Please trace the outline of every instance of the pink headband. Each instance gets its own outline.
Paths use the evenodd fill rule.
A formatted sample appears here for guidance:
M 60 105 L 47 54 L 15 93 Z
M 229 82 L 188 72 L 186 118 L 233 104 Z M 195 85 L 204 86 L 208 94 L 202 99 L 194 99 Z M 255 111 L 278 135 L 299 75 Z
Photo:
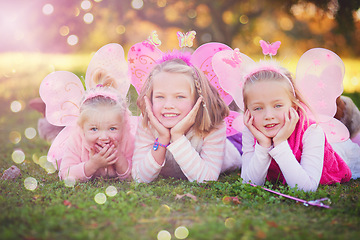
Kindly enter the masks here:
M 290 79 L 277 68 L 273 66 L 262 66 L 255 69 L 249 73 L 244 76 L 244 81 L 248 80 L 250 77 L 259 72 L 264 71 L 269 71 L 274 72 L 280 75 L 288 81 L 292 89 L 292 92 L 295 97 L 296 97 L 295 89 L 294 88 L 293 84 Z
M 82 102 L 81 101 L 81 105 L 88 100 L 96 97 L 101 96 L 105 98 L 109 98 L 117 102 L 119 102 L 119 96 L 109 89 L 104 87 L 96 87 L 96 88 L 88 90 L 84 95 L 84 98 Z

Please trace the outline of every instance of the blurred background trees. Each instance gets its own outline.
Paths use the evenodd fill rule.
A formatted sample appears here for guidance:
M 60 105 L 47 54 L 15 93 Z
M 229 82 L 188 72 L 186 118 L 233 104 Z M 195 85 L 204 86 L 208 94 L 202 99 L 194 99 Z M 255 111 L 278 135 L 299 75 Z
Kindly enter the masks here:
M 219 41 L 238 48 L 247 54 L 259 53 L 258 43 L 261 38 L 269 42 L 282 40 L 282 50 L 288 54 L 300 54 L 311 47 L 324 47 L 346 56 L 355 57 L 360 56 L 360 25 L 360 0 L 217 0 L 39 0 L 35 1 L 19 0 L 0 1 L 0 51 L 28 51 L 72 53 L 82 51 L 94 51 L 106 43 L 115 42 L 128 46 L 145 39 L 153 30 L 157 30 L 159 37 L 163 43 L 161 47 L 165 49 L 177 47 L 176 32 L 193 30 L 197 32 L 195 46 L 211 41 Z

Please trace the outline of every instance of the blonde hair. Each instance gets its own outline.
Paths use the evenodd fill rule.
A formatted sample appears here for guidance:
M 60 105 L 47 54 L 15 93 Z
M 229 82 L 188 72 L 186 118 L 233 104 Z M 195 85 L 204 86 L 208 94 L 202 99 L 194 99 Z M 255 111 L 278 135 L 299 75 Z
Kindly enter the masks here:
M 280 83 L 284 86 L 287 91 L 289 98 L 293 104 L 307 118 L 306 107 L 311 111 L 310 107 L 298 89 L 296 88 L 294 80 L 290 72 L 286 69 L 279 66 L 277 70 L 269 69 L 263 69 L 255 72 L 247 76 L 244 83 L 243 90 L 244 111 L 248 110 L 247 105 L 247 90 L 248 86 L 255 84 L 257 82 L 271 81 L 275 81 Z
M 101 108 L 110 107 L 112 111 L 117 111 L 121 119 L 121 124 L 127 124 L 128 119 L 131 114 L 128 108 L 127 102 L 125 98 L 124 100 L 116 89 L 117 85 L 115 79 L 102 68 L 98 68 L 93 71 L 91 77 L 91 81 L 97 85 L 101 85 L 94 88 L 90 89 L 86 91 L 84 98 L 80 107 L 80 114 L 78 120 L 78 125 L 82 128 L 84 123 L 88 120 L 92 111 L 96 109 Z
M 104 87 L 111 87 L 115 89 L 119 88 L 118 87 L 118 85 L 114 78 L 103 69 L 99 67 L 99 68 L 94 69 L 94 70 L 91 75 L 91 79 L 95 86 L 100 85 Z
M 198 136 L 209 132 L 220 124 L 229 113 L 228 107 L 221 98 L 216 88 L 211 85 L 204 73 L 194 66 L 190 66 L 180 58 L 173 58 L 156 65 L 147 78 L 137 100 L 137 104 L 143 116 L 143 121 L 142 123 L 144 127 L 148 127 L 149 120 L 145 105 L 144 96 L 147 96 L 152 102 L 153 84 L 153 78 L 161 72 L 178 73 L 184 74 L 190 76 L 193 81 L 191 83 L 191 92 L 195 97 L 195 103 L 201 95 L 203 98 L 203 104 L 199 109 L 195 120 L 194 127 L 195 132 Z

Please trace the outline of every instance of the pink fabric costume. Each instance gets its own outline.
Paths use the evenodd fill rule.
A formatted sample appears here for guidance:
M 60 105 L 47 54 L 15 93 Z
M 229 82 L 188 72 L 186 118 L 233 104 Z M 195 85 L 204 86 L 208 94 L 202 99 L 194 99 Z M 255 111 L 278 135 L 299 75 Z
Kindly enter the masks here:
M 85 164 L 89 159 L 90 147 L 86 142 L 84 138 L 84 133 L 80 127 L 75 127 L 72 133 L 67 142 L 66 147 L 64 150 L 64 155 L 60 165 L 59 176 L 61 179 L 65 179 L 69 176 L 79 181 L 86 181 L 92 178 L 99 177 L 103 177 L 105 178 L 110 177 L 112 178 L 117 177 L 120 179 L 125 179 L 130 176 L 131 168 L 131 161 L 133 153 L 134 147 L 134 137 L 131 133 L 128 127 L 123 133 L 122 139 L 125 139 L 120 146 L 120 150 L 125 156 L 129 165 L 128 170 L 123 174 L 118 174 L 114 167 L 102 168 L 97 171 L 93 176 L 86 176 L 84 169 Z
M 107 176 L 125 178 L 130 175 L 131 167 L 131 163 L 125 174 L 118 175 L 113 167 L 105 169 L 101 169 L 92 176 L 85 176 L 84 169 L 84 165 L 89 159 L 89 146 L 86 146 L 83 135 L 77 123 L 80 112 L 80 107 L 85 100 L 96 96 L 100 96 L 108 97 L 119 103 L 124 105 L 124 117 L 129 118 L 123 127 L 122 140 L 119 146 L 120 152 L 124 153 L 127 160 L 130 161 L 134 142 L 134 135 L 137 123 L 137 117 L 130 117 L 130 112 L 127 108 L 126 103 L 126 96 L 130 86 L 130 81 L 128 77 L 128 66 L 122 46 L 113 42 L 104 46 L 97 51 L 90 62 L 85 75 L 85 81 L 86 93 L 81 80 L 78 76 L 70 72 L 64 71 L 58 71 L 51 73 L 43 79 L 39 90 L 40 96 L 46 105 L 46 118 L 50 124 L 57 126 L 64 126 L 64 128 L 56 137 L 52 143 L 47 156 L 48 161 L 54 164 L 55 168 L 59 170 L 59 176 L 64 180 L 68 175 L 78 180 L 84 181 L 92 177 L 101 176 Z M 94 74 L 99 70 L 110 76 L 112 80 L 111 85 L 112 91 L 108 91 L 104 88 L 98 86 L 99 82 L 95 79 Z
M 324 158 L 323 168 L 321 177 L 320 184 L 333 184 L 338 182 L 341 183 L 348 182 L 351 178 L 352 174 L 348 166 L 344 161 L 333 149 L 325 137 Z M 289 145 L 298 162 L 301 163 L 302 152 L 303 146 L 302 140 L 304 133 L 310 125 L 314 123 L 313 121 L 307 121 L 301 112 L 299 112 L 299 120 L 294 131 L 288 140 Z M 269 167 L 267 176 L 267 180 L 271 181 L 278 180 L 285 184 L 286 180 L 281 172 L 279 166 L 273 158 Z

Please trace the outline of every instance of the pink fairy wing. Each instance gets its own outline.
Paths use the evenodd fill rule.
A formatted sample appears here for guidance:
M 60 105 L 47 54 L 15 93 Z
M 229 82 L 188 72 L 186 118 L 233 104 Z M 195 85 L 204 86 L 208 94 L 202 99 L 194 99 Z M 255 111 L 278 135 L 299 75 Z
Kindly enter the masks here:
M 239 131 L 235 128 L 234 128 L 233 124 L 235 119 L 241 114 L 235 111 L 230 111 L 230 112 L 229 116 L 224 119 L 227 126 L 226 132 L 227 136 L 231 136 L 238 133 Z
M 67 140 L 68 140 L 71 134 L 75 130 L 76 126 L 67 126 L 58 134 L 52 143 L 49 149 L 47 157 L 47 160 L 53 164 L 55 168 L 59 170 L 60 165 L 64 154 L 64 149 L 66 149 Z
M 97 83 L 93 82 L 92 74 L 95 70 L 99 68 L 104 69 L 108 73 L 114 78 L 116 82 L 116 86 L 112 86 L 119 90 L 121 95 L 125 97 L 129 89 L 130 85 L 130 81 L 128 77 L 128 65 L 125 56 L 123 47 L 119 44 L 114 43 L 110 43 L 100 48 L 94 55 L 88 66 L 85 78 L 85 84 L 87 89 L 94 88 L 96 87 Z
M 321 126 L 325 133 L 328 141 L 331 143 L 340 142 L 346 141 L 350 136 L 350 134 L 347 128 L 343 123 L 338 120 L 334 118 L 331 118 L 329 121 L 325 122 L 320 122 L 319 125 Z
M 343 141 L 349 138 L 349 133 L 347 128 L 339 121 L 333 118 L 337 110 L 336 101 L 337 97 L 341 95 L 343 91 L 343 86 L 342 84 L 345 71 L 344 64 L 340 57 L 333 52 L 329 50 L 321 48 L 314 48 L 304 53 L 298 62 L 296 73 L 296 85 L 307 101 L 315 113 L 315 118 L 323 128 L 326 135 L 330 142 L 336 142 Z
M 243 114 L 242 112 L 233 120 L 232 125 L 232 126 L 236 131 L 241 132 L 244 130 L 245 126 L 243 120 Z
M 336 98 L 342 94 L 343 90 L 343 86 L 342 84 L 345 70 L 344 68 L 344 64 L 339 56 L 329 50 L 320 48 L 316 48 L 308 51 L 303 54 L 298 63 L 296 73 L 296 84 L 301 93 L 302 93 L 310 105 L 321 117 L 320 121 L 327 121 L 335 115 L 337 109 L 336 102 Z
M 64 71 L 56 71 L 46 76 L 43 80 L 40 86 L 39 92 L 42 99 L 46 105 L 46 117 L 49 123 L 57 126 L 61 126 L 74 125 L 79 115 L 79 108 L 80 102 L 84 92 L 83 86 L 79 78 L 74 74 L 70 72 Z
M 163 52 L 147 41 L 143 41 L 145 42 L 134 44 L 130 49 L 128 53 L 128 58 L 127 56 L 130 71 L 131 75 L 131 83 L 135 88 L 139 95 L 144 84 L 146 79 L 151 71 L 155 65 L 157 60 L 161 58 Z
M 234 50 L 225 50 L 216 53 L 212 59 L 212 63 L 214 71 L 219 79 L 219 83 L 222 89 L 229 94 L 230 94 L 240 109 L 242 110 L 244 109 L 243 98 L 242 90 L 243 86 L 244 67 L 249 64 L 254 63 L 254 61 L 250 58 L 244 54 L 240 53 L 241 61 L 233 61 L 234 55 Z
M 224 100 L 226 104 L 229 104 L 233 101 L 232 96 L 223 90 L 219 83 L 218 77 L 215 73 L 212 64 L 212 57 L 218 52 L 225 50 L 230 50 L 232 49 L 228 46 L 224 44 L 220 43 L 214 43 L 207 43 L 200 46 L 196 49 L 192 55 L 191 59 L 191 63 L 196 66 L 201 70 L 202 70 L 212 85 L 215 86 L 223 100 Z

